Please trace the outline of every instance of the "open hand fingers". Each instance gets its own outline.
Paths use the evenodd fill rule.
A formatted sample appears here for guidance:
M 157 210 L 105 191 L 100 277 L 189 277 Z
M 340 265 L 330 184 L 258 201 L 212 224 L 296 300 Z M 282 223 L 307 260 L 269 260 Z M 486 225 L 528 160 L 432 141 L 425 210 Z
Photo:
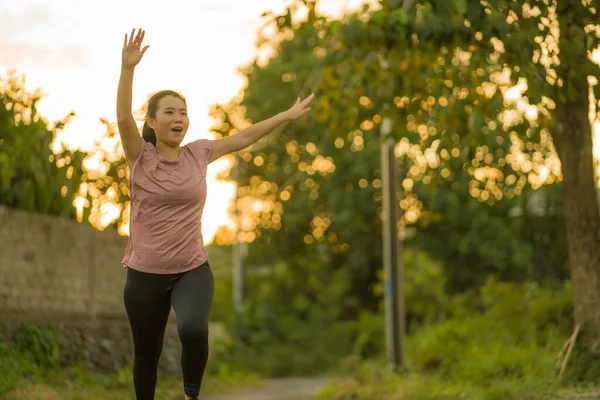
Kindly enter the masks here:
M 294 106 L 298 106 L 302 108 L 308 107 L 314 98 L 314 93 L 313 93 L 303 100 L 299 97 L 297 97 L 297 99 L 295 103 L 294 102 Z
M 125 46 L 130 45 L 134 45 L 141 46 L 142 43 L 145 35 L 145 31 L 140 28 L 137 33 L 137 35 L 136 36 L 135 29 L 136 28 L 132 29 L 132 30 L 130 35 L 125 34 L 124 45 Z
M 135 28 L 133 28 L 131 33 L 129 37 L 129 39 L 128 44 L 130 45 L 134 43 L 135 37 Z
M 307 98 L 302 101 L 303 106 L 307 106 L 311 103 L 314 98 L 314 93 L 311 93 Z
M 136 38 L 136 43 L 139 45 L 141 45 L 143 41 L 145 35 L 145 31 L 140 28 L 138 32 L 138 34 Z

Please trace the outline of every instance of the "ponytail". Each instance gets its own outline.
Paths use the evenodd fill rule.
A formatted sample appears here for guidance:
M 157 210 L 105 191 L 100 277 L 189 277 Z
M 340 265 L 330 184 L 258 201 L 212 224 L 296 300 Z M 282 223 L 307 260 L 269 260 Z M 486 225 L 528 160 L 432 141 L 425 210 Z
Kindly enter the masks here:
M 154 145 L 156 148 L 156 135 L 154 130 L 149 126 L 147 122 L 144 122 L 143 128 L 142 131 L 142 137 L 145 141 L 150 143 Z

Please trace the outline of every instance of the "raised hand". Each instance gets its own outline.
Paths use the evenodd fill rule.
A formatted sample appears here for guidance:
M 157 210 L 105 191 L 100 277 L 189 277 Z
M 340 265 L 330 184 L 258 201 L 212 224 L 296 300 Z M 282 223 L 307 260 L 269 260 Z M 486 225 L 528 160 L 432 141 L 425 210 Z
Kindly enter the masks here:
M 311 110 L 310 105 L 314 98 L 314 94 L 312 94 L 303 100 L 302 101 L 299 97 L 296 102 L 290 109 L 286 111 L 286 115 L 289 120 L 294 120 L 306 114 Z
M 129 38 L 125 33 L 124 43 L 122 53 L 122 66 L 125 68 L 134 68 L 140 61 L 143 55 L 149 46 L 141 47 L 145 35 L 145 31 L 139 28 L 137 35 L 135 35 L 135 29 L 133 29 Z

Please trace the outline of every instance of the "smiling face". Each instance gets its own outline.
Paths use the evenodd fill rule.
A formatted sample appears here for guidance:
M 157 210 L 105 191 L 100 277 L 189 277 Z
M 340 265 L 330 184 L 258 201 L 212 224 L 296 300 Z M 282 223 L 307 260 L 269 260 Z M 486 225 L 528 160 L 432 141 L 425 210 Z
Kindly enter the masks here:
M 148 124 L 155 132 L 157 140 L 171 146 L 179 146 L 186 135 L 189 123 L 186 104 L 183 99 L 172 95 L 167 95 L 159 100 L 155 116 L 147 119 Z

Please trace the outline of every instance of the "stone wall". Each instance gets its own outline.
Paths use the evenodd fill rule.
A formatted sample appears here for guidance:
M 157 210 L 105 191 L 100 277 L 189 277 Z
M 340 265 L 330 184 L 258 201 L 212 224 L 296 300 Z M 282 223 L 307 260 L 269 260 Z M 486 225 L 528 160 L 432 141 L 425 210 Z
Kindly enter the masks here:
M 123 303 L 123 290 L 125 271 L 120 262 L 122 258 L 127 239 L 118 235 L 115 231 L 98 231 L 87 225 L 60 218 L 30 213 L 0 206 L 0 327 L 8 338 L 23 323 L 42 325 L 52 324 L 59 328 L 66 340 L 67 347 L 65 352 L 66 358 L 83 360 L 88 366 L 100 371 L 113 371 L 122 367 L 131 359 L 132 353 L 131 337 Z M 179 375 L 180 347 L 172 311 L 167 329 L 160 367 L 163 372 Z M 210 327 L 211 341 L 223 335 L 222 326 L 213 322 Z

